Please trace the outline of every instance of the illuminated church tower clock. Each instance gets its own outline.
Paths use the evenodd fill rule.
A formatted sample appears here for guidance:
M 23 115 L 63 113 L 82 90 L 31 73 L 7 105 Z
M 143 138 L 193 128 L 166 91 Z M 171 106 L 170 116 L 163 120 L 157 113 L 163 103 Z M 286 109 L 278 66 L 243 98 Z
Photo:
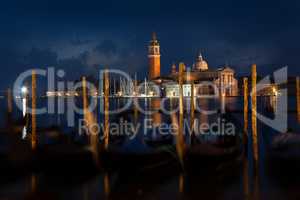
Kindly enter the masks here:
M 151 80 L 156 78 L 160 76 L 160 46 L 155 33 L 153 33 L 152 38 L 148 47 L 148 51 L 149 65 L 149 79 Z

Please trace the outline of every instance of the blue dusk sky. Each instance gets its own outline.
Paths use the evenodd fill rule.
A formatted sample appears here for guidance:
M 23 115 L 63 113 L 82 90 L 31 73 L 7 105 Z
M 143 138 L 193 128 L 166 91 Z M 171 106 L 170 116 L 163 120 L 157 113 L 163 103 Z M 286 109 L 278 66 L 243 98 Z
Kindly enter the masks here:
M 288 65 L 290 75 L 300 74 L 299 62 L 300 44 L 300 1 L 278 1 L 232 0 L 220 1 L 213 0 L 199 1 L 155 0 L 121 1 L 111 0 L 107 1 L 75 0 L 70 1 L 58 0 L 19 0 L 2 0 L 0 8 L 0 61 L 2 76 L 0 82 L 1 89 L 11 86 L 19 73 L 32 68 L 45 68 L 52 66 L 66 71 L 66 77 L 71 80 L 79 77 L 83 74 L 95 74 L 96 71 L 105 67 L 122 69 L 132 73 L 138 72 L 139 79 L 145 77 L 148 71 L 147 52 L 147 46 L 153 31 L 156 32 L 161 45 L 161 67 L 162 74 L 168 73 L 172 63 L 184 62 L 187 66 L 191 66 L 200 51 L 212 69 L 228 64 L 241 76 L 249 73 L 251 63 L 256 63 L 260 74 L 272 73 L 276 69 Z

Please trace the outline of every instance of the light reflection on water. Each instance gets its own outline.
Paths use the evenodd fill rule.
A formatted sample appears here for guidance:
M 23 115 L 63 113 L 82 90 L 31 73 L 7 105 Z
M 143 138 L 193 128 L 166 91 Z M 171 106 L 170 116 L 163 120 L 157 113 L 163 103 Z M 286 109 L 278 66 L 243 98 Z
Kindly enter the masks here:
M 249 149 L 248 156 L 244 157 L 240 170 L 234 174 L 227 173 L 219 175 L 209 174 L 207 176 L 191 177 L 181 172 L 175 173 L 163 173 L 158 171 L 151 175 L 141 175 L 131 172 L 127 174 L 123 172 L 102 173 L 83 182 L 75 183 L 65 183 L 58 178 L 50 181 L 42 174 L 36 174 L 18 179 L 14 182 L 6 185 L 0 189 L 0 196 L 9 199 L 15 199 L 25 195 L 29 199 L 34 198 L 57 199 L 61 198 L 80 199 L 96 199 L 100 198 L 109 199 L 130 199 L 134 198 L 145 199 L 170 198 L 177 199 L 197 199 L 202 198 L 219 199 L 246 198 L 260 196 L 268 199 L 273 198 L 277 199 L 286 198 L 287 192 L 299 196 L 299 192 L 294 189 L 296 186 L 291 187 L 282 185 L 280 182 L 274 181 L 274 177 L 268 177 L 265 170 L 264 160 L 270 144 L 271 138 L 277 132 L 259 122 L 258 127 L 260 149 L 261 157 L 260 155 L 259 177 L 254 174 L 252 155 Z M 37 123 L 39 127 L 59 126 L 64 134 L 69 134 L 78 128 L 66 127 L 66 114 L 52 114 L 46 115 L 38 116 Z M 156 112 L 148 115 L 144 115 L 135 111 L 132 119 L 130 116 L 123 116 L 129 120 L 142 122 L 145 118 L 151 118 L 154 126 L 169 120 L 170 116 L 164 116 L 161 112 Z M 231 97 L 226 99 L 226 108 L 235 111 L 233 115 L 242 125 L 243 121 L 243 114 L 241 111 L 243 107 L 242 98 L 235 98 Z M 219 102 L 216 100 L 198 99 L 197 104 L 205 110 L 212 110 L 219 106 Z M 297 120 L 297 113 L 293 112 L 289 112 L 288 117 L 288 125 L 295 132 L 299 132 L 300 128 Z M 139 104 L 144 108 L 157 110 L 160 106 L 160 102 L 148 100 L 139 100 Z M 215 115 L 209 116 L 197 113 L 196 116 L 202 122 L 207 122 L 212 123 L 215 119 Z M 119 107 L 126 104 L 126 99 L 113 99 L 110 104 L 110 108 Z M 265 107 L 266 99 L 259 99 L 258 104 L 258 110 L 262 113 L 266 113 Z M 289 109 L 295 108 L 295 99 L 289 98 Z M 96 119 L 99 123 L 104 118 L 103 114 L 96 112 Z M 172 106 L 170 102 L 168 107 L 175 107 L 179 103 L 173 99 Z M 140 149 L 135 141 L 131 143 L 133 149 Z M 45 101 L 41 100 L 38 105 L 45 105 Z M 83 116 L 75 115 L 77 121 Z M 112 121 L 117 119 L 113 116 L 109 118 Z M 14 116 L 20 116 L 17 110 Z M 189 138 L 186 138 L 186 143 L 189 144 Z M 186 107 L 189 108 L 188 101 L 186 101 Z M 96 108 L 99 112 L 101 104 Z M 251 135 L 250 125 L 248 131 Z M 251 147 L 251 141 L 248 146 Z M 205 137 L 201 142 L 205 141 Z

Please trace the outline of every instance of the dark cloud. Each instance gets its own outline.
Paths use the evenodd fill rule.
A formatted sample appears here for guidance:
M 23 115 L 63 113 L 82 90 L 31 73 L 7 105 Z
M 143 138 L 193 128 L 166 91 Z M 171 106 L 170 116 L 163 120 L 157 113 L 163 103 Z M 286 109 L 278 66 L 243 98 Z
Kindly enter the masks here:
M 111 40 L 104 40 L 103 42 L 97 45 L 94 49 L 94 51 L 95 51 L 108 57 L 115 56 L 113 55 L 117 54 L 117 47 L 115 43 Z
M 36 68 L 42 68 L 53 67 L 65 70 L 67 79 L 73 80 L 83 75 L 97 75 L 98 69 L 111 68 L 120 69 L 132 74 L 142 69 L 141 66 L 147 63 L 142 58 L 146 55 L 142 55 L 129 44 L 123 45 L 117 43 L 110 40 L 104 40 L 95 45 L 83 48 L 86 50 L 78 54 L 68 57 L 63 57 L 59 56 L 59 53 L 49 48 L 42 49 L 34 47 L 20 54 L 16 54 L 16 50 L 6 51 L 2 50 L 2 55 L 6 55 L 6 59 L 5 62 L 10 64 L 13 68 L 17 67 L 19 71 L 13 71 L 11 72 L 17 74 L 27 69 Z M 11 61 L 19 61 L 14 63 Z
M 92 41 L 93 40 L 86 39 L 82 39 L 75 35 L 74 36 L 71 40 L 71 42 L 70 40 L 71 45 L 78 46 L 87 45 L 91 43 Z
M 130 73 L 136 72 L 143 64 L 143 57 L 147 58 L 145 53 L 145 56 L 135 49 L 131 43 L 125 44 L 119 44 L 111 40 L 104 40 L 98 43 L 95 47 L 87 50 L 80 54 L 78 57 L 85 66 L 85 67 L 93 71 L 98 70 L 104 68 L 111 68 L 125 70 Z
M 197 53 L 200 49 L 212 68 L 228 63 L 233 66 L 238 74 L 248 73 L 250 64 L 256 62 L 262 71 L 267 72 L 278 66 L 289 64 L 291 74 L 300 73 L 298 53 L 300 45 L 299 37 L 300 33 L 300 1 L 292 0 L 282 1 L 238 0 L 218 1 L 214 0 L 208 1 L 181 1 L 177 0 L 169 1 L 154 0 L 150 1 L 131 0 L 127 1 L 105 1 L 89 0 L 85 1 L 77 0 L 70 1 L 56 0 L 47 0 L 43 1 L 33 0 L 24 1 L 12 0 L 1 2 L 0 11 L 0 65 L 7 70 L 6 75 L 8 82 L 26 69 L 33 67 L 55 66 L 64 69 L 74 77 L 82 73 L 93 74 L 97 69 L 107 67 L 122 69 L 132 73 L 138 72 L 142 79 L 147 73 L 147 47 L 152 31 L 156 31 L 161 44 L 162 73 L 169 72 L 171 63 L 184 61 L 189 67 L 193 63 Z

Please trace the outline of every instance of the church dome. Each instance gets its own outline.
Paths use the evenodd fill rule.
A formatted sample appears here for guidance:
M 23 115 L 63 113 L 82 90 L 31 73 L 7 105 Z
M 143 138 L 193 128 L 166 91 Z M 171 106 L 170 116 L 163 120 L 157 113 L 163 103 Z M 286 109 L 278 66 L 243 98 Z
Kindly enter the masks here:
M 197 70 L 203 71 L 208 70 L 208 64 L 203 58 L 201 54 L 200 53 L 196 61 L 195 68 Z

